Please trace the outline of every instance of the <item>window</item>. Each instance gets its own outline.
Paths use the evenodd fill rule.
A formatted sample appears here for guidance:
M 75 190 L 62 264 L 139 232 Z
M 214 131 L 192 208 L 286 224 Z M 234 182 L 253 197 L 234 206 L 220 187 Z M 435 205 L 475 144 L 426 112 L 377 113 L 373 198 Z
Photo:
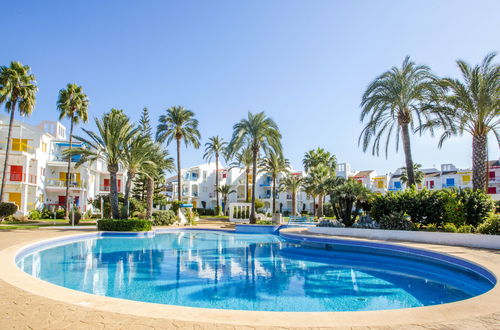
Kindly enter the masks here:
M 14 193 L 9 193 L 9 202 L 11 202 L 17 205 L 19 209 L 20 207 L 21 209 L 21 193 L 17 192 L 12 192 Z
M 490 171 L 489 174 L 489 178 L 491 179 L 495 179 L 495 171 Z
M 430 189 L 433 189 L 434 187 L 434 183 L 435 185 L 434 180 L 432 180 L 428 182 L 429 184 Z
M 399 181 L 395 181 L 394 184 L 394 186 L 396 189 L 400 189 L 401 187 L 401 182 Z
M 377 188 L 379 189 L 383 189 L 384 187 L 384 181 L 382 180 L 378 180 L 377 183 Z
M 496 194 L 497 192 L 497 191 L 496 187 L 488 187 L 488 194 Z
M 455 179 L 453 178 L 447 178 L 446 181 L 446 186 L 449 187 L 454 187 L 455 185 Z
M 45 176 L 45 168 L 41 167 L 40 170 L 40 176 Z
M 42 152 L 47 152 L 47 143 L 43 142 L 42 141 L 41 146 Z
M 471 176 L 469 175 L 463 175 L 462 179 L 464 184 L 469 184 L 471 180 Z
M 222 176 L 223 179 L 226 179 L 227 177 L 227 173 L 223 173 Z
M 28 139 L 21 139 L 13 138 L 12 141 L 12 150 L 15 151 L 22 151 L 26 152 L 28 148 Z

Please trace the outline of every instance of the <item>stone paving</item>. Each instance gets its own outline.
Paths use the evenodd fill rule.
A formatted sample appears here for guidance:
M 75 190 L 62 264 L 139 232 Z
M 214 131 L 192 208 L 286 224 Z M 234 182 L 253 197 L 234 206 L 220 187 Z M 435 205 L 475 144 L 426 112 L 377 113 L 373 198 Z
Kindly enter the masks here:
M 187 322 L 175 320 L 175 314 L 168 318 L 158 318 L 153 315 L 145 317 L 103 311 L 53 300 L 42 296 L 32 294 L 0 280 L 0 329 L 268 329 L 272 327 L 255 327 L 251 324 L 241 325 L 211 324 L 202 322 Z M 475 330 L 484 329 L 500 329 L 500 300 L 499 303 L 499 312 L 466 319 L 460 319 L 439 323 L 427 323 L 424 318 L 421 323 L 404 325 L 368 327 L 339 327 L 339 329 L 467 329 Z M 37 239 L 45 239 L 70 234 L 75 234 L 75 230 L 51 229 L 17 230 L 0 232 L 0 250 L 13 245 Z M 88 228 L 79 230 L 77 232 L 87 232 L 93 230 Z M 238 320 L 234 320 L 234 324 L 238 324 Z M 330 328 L 336 328 L 334 323 Z

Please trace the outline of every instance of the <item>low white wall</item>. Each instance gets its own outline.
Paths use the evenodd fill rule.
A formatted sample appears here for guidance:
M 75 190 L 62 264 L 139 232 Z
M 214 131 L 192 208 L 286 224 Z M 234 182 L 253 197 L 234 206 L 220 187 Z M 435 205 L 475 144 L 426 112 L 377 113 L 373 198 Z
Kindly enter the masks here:
M 311 233 L 324 234 L 328 235 L 345 236 L 385 240 L 393 240 L 440 244 L 491 249 L 500 249 L 500 235 L 494 235 L 469 234 L 457 233 L 429 232 L 372 229 L 346 228 L 322 227 L 314 227 L 307 230 Z

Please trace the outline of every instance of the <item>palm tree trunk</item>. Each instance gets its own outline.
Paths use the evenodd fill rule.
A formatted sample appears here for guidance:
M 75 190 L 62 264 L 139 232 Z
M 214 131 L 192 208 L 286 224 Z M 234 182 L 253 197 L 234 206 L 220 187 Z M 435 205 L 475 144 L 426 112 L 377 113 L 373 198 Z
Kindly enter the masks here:
M 132 171 L 128 171 L 127 176 L 126 186 L 125 186 L 124 205 L 126 210 L 125 217 L 128 218 L 129 218 L 130 214 L 129 205 L 129 201 L 131 188 L 132 180 L 135 176 L 135 173 Z
M 0 202 L 4 201 L 3 200 L 3 196 L 5 185 L 8 166 L 9 155 L 10 149 L 10 144 L 12 132 L 13 120 L 14 122 L 15 106 L 18 100 L 16 100 L 12 101 L 12 105 L 9 124 L 6 150 L 5 155 L 5 159 L 3 173 L 0 191 Z
M 315 196 L 312 196 L 313 200 L 313 217 L 317 216 L 316 215 L 316 201 Z
M 254 145 L 252 148 L 253 154 L 253 166 L 252 171 L 254 187 L 252 190 L 251 209 L 250 217 L 249 221 L 251 224 L 255 224 L 256 222 L 255 198 L 255 182 L 257 166 L 257 160 L 259 148 L 257 148 L 259 147 Z
M 245 197 L 247 204 L 249 201 L 249 173 L 250 171 L 248 167 L 245 169 L 246 175 L 246 186 Z
M 473 137 L 473 153 L 473 162 L 472 171 L 473 189 L 477 189 L 485 191 L 487 186 L 487 135 L 478 135 Z
M 182 190 L 181 171 L 180 150 L 180 139 L 178 138 L 176 139 L 177 145 L 177 157 L 178 181 L 178 201 L 181 202 L 182 200 Z
M 406 170 L 408 178 L 408 186 L 416 185 L 415 184 L 415 180 L 413 164 L 411 149 L 410 139 L 409 128 L 408 124 L 403 124 L 401 133 L 402 135 L 402 139 L 406 165 Z
M 297 215 L 296 208 L 296 191 L 292 191 L 292 214 L 291 212 L 292 216 L 293 216 Z
M 65 202 L 66 206 L 65 213 L 65 219 L 69 221 L 69 211 L 70 207 L 69 194 L 69 187 L 71 171 L 71 162 L 72 156 L 70 155 L 69 154 L 67 163 L 66 182 L 66 189 Z M 70 125 L 69 146 L 69 150 L 73 149 L 72 148 L 72 136 L 74 124 L 74 114 L 73 111 L 70 119 L 71 121 Z
M 276 179 L 274 175 L 272 178 L 272 211 L 273 217 L 276 212 Z
M 216 191 L 215 189 L 216 197 L 216 212 L 218 216 L 220 214 L 219 201 L 219 173 L 218 162 L 219 156 L 217 152 L 215 156 L 216 160 Z
M 148 177 L 147 181 L 146 204 L 146 218 L 149 219 L 152 217 L 153 201 L 154 179 Z
M 317 213 L 318 213 L 317 215 L 318 217 L 322 217 L 323 215 L 323 196 L 324 195 L 320 194 L 318 196 L 318 206 Z
M 117 179 L 118 165 L 112 164 L 108 164 L 108 170 L 110 174 L 110 200 L 112 215 L 113 219 L 118 219 L 120 218 L 120 214 L 118 198 Z

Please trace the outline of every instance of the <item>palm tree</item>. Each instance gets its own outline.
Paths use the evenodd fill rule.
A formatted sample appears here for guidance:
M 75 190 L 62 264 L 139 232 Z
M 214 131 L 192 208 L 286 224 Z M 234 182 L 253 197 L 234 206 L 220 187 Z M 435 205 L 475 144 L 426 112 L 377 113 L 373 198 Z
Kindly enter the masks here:
M 438 146 L 442 147 L 443 142 L 452 136 L 461 135 L 466 132 L 472 135 L 473 173 L 473 189 L 480 189 L 485 191 L 487 187 L 487 136 L 492 131 L 500 145 L 500 65 L 492 63 L 497 53 L 490 53 L 483 60 L 481 64 L 473 67 L 462 60 L 457 60 L 457 65 L 463 77 L 462 81 L 451 78 L 445 78 L 438 81 L 442 91 L 436 103 L 431 107 L 433 116 L 422 128 L 429 128 L 432 134 L 435 127 L 445 129 L 440 138 Z
M 119 168 L 123 163 L 125 148 L 129 141 L 134 138 L 138 131 L 137 128 L 134 129 L 128 118 L 122 110 L 112 109 L 109 113 L 104 114 L 101 119 L 96 118 L 95 123 L 97 127 L 97 134 L 91 131 L 83 128 L 81 129 L 87 134 L 88 138 L 73 136 L 76 140 L 82 142 L 84 146 L 65 151 L 66 156 L 81 155 L 80 159 L 74 166 L 78 167 L 87 162 L 91 163 L 99 159 L 105 162 L 110 175 L 110 199 L 113 219 L 120 219 L 120 214 L 118 200 L 117 175 Z
M 156 134 L 156 140 L 161 143 L 166 142 L 168 146 L 175 138 L 177 146 L 177 159 L 178 193 L 178 201 L 182 201 L 181 161 L 180 156 L 180 147 L 182 139 L 187 147 L 191 144 L 197 149 L 199 149 L 201 136 L 198 130 L 198 120 L 195 119 L 192 111 L 188 110 L 181 106 L 174 106 L 166 110 L 167 114 L 160 116 Z
M 66 89 L 61 89 L 59 92 L 59 96 L 57 102 L 57 108 L 60 112 L 59 119 L 60 120 L 66 117 L 70 119 L 69 149 L 70 151 L 72 148 L 73 133 L 74 125 L 79 123 L 80 121 L 86 123 L 88 120 L 88 97 L 83 91 L 82 87 L 75 84 L 67 84 Z M 70 207 L 69 194 L 69 189 L 71 177 L 71 163 L 72 157 L 68 157 L 67 163 L 66 182 L 66 193 L 65 198 L 66 202 L 65 211 L 65 218 L 69 220 L 69 211 Z
M 304 190 L 306 194 L 312 197 L 313 201 L 313 216 L 317 215 L 316 214 L 316 198 L 318 194 L 317 193 L 317 187 L 315 183 L 308 177 L 307 177 L 303 179 L 303 183 L 302 185 Z
M 251 149 L 253 158 L 252 165 L 252 170 L 253 180 L 255 181 L 257 170 L 257 160 L 262 149 L 268 152 L 271 150 L 278 154 L 282 154 L 281 137 L 277 124 L 263 112 L 255 114 L 248 112 L 248 118 L 242 120 L 234 125 L 232 138 L 228 146 L 229 155 L 233 155 L 237 152 L 241 150 L 243 146 L 249 146 Z M 255 200 L 255 189 L 252 189 L 252 198 L 251 205 L 250 223 L 256 223 Z
M 12 129 L 16 107 L 22 116 L 27 116 L 31 114 L 34 108 L 36 100 L 36 94 L 38 90 L 36 83 L 35 76 L 30 73 L 31 70 L 29 66 L 23 66 L 21 63 L 12 61 L 9 67 L 5 66 L 0 66 L 0 104 L 5 103 L 6 112 L 10 113 L 10 118 L 8 131 L 2 180 L 0 190 L 0 203 L 3 199 L 3 196 L 8 166 Z
M 278 193 L 277 188 L 277 180 L 278 176 L 282 173 L 288 173 L 290 166 L 289 160 L 280 155 L 273 152 L 270 152 L 267 156 L 260 161 L 259 167 L 260 171 L 271 175 L 272 181 L 272 213 L 275 214 L 276 212 L 276 198 Z
M 379 155 L 380 140 L 386 135 L 385 152 L 387 158 L 390 139 L 395 132 L 396 146 L 396 152 L 399 147 L 399 136 L 400 132 L 404 150 L 406 167 L 408 171 L 408 181 L 410 185 L 415 184 L 410 139 L 410 128 L 414 131 L 414 120 L 421 126 L 422 116 L 426 116 L 424 109 L 426 103 L 436 92 L 435 79 L 428 66 L 417 65 L 407 57 L 403 61 L 401 68 L 393 67 L 376 78 L 367 88 L 362 97 L 361 108 L 362 106 L 361 119 L 362 123 L 367 118 L 367 123 L 359 137 L 358 144 L 362 144 L 363 151 L 367 150 L 372 141 L 372 155 Z
M 209 163 L 213 156 L 215 156 L 216 170 L 216 184 L 215 188 L 216 196 L 216 211 L 217 215 L 220 211 L 219 196 L 218 190 L 219 192 L 219 156 L 224 152 L 228 142 L 223 141 L 223 139 L 218 136 L 214 136 L 209 138 L 209 142 L 205 143 L 205 153 L 203 157 Z
M 150 166 L 155 166 L 155 162 L 156 158 L 154 152 L 154 148 L 155 146 L 148 135 L 141 135 L 137 134 L 130 139 L 124 146 L 124 150 L 122 162 L 127 170 L 127 178 L 125 188 L 124 202 L 125 212 L 125 217 L 129 218 L 129 201 L 132 182 L 137 174 L 143 174 L 145 171 L 145 167 Z
M 226 215 L 227 211 L 227 204 L 228 196 L 233 193 L 236 193 L 236 190 L 232 189 L 233 188 L 229 185 L 225 184 L 217 188 L 217 193 L 219 193 L 222 195 L 224 207 L 223 214 Z
M 307 185 L 310 192 L 314 189 L 314 194 L 311 193 L 311 196 L 318 196 L 318 208 L 316 209 L 315 216 L 322 217 L 323 215 L 323 202 L 325 194 L 324 186 L 324 182 L 328 179 L 333 177 L 331 168 L 320 162 L 319 164 L 309 169 L 309 170 L 305 179 Z
M 323 216 L 323 204 L 325 193 L 322 185 L 324 181 L 336 175 L 336 169 L 337 163 L 336 156 L 321 148 L 316 148 L 305 153 L 303 161 L 303 165 L 305 170 L 308 175 L 306 179 L 313 185 L 316 185 L 316 191 L 318 198 L 318 203 L 317 216 Z
M 422 184 L 424 180 L 424 172 L 421 171 L 422 165 L 414 162 L 413 166 L 413 170 L 415 177 L 415 184 Z M 403 184 L 407 185 L 408 181 L 408 177 L 407 172 L 405 167 L 404 166 L 401 170 L 401 174 L 400 179 Z
M 146 176 L 147 180 L 146 197 L 146 218 L 150 219 L 152 215 L 153 202 L 154 194 L 154 189 L 155 181 L 161 180 L 163 178 L 165 171 L 171 171 L 175 168 L 173 158 L 170 156 L 168 151 L 157 144 L 153 144 L 150 149 L 148 156 L 149 162 L 144 164 L 144 167 L 142 173 Z
M 303 178 L 298 175 L 292 174 L 288 174 L 281 182 L 282 189 L 290 192 L 291 193 L 292 201 L 292 210 L 291 215 L 293 216 L 297 215 L 296 197 L 297 193 L 302 186 L 303 182 Z
M 239 167 L 239 168 L 243 167 L 245 172 L 246 185 L 245 190 L 245 199 L 248 204 L 249 200 L 249 188 L 250 190 L 249 178 L 250 172 L 252 168 L 253 162 L 253 156 L 252 151 L 250 147 L 245 147 L 239 152 L 234 156 L 235 161 L 231 164 L 231 168 L 234 167 Z

